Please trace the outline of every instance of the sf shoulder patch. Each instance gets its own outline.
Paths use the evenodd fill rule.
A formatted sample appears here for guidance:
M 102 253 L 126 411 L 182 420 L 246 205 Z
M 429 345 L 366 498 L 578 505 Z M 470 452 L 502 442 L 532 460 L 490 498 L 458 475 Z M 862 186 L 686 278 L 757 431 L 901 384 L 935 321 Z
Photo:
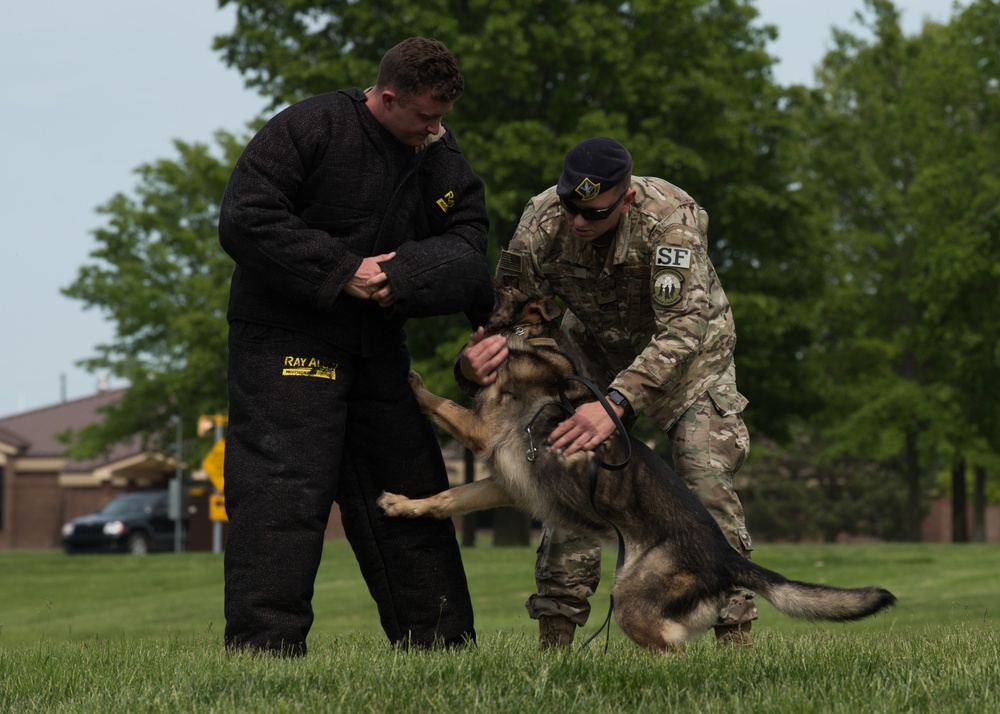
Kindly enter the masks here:
M 437 199 L 436 204 L 445 214 L 450 208 L 454 207 L 455 201 L 454 191 L 449 191 L 441 198 Z
M 690 268 L 691 254 L 691 249 L 672 246 L 658 246 L 656 249 L 655 265 L 658 267 L 688 269 Z
M 680 303 L 683 293 L 684 278 L 678 271 L 671 269 L 665 269 L 654 274 L 653 279 L 652 299 L 657 304 L 664 307 L 672 307 Z

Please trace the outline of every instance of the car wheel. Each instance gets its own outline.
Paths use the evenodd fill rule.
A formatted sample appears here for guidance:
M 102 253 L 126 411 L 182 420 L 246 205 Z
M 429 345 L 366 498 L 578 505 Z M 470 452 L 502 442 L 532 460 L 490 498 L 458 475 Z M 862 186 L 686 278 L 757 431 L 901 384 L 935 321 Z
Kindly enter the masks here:
M 135 532 L 128 537 L 126 545 L 128 553 L 135 556 L 145 556 L 149 551 L 149 542 L 147 538 L 143 533 Z

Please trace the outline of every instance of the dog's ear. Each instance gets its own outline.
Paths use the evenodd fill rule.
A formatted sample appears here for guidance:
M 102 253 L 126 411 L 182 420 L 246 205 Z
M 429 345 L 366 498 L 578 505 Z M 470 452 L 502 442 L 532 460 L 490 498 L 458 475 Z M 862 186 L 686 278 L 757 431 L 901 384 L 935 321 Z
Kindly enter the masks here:
M 545 321 L 551 322 L 559 318 L 562 313 L 560 306 L 553 300 L 549 298 L 544 298 L 537 304 L 541 315 Z

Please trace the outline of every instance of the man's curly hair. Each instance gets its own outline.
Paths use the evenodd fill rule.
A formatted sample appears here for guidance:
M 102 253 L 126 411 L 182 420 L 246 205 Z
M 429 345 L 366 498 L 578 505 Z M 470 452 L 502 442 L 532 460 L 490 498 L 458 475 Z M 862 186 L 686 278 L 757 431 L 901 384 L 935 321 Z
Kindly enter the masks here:
M 430 92 L 433 99 L 438 101 L 453 102 L 464 92 L 464 81 L 455 57 L 444 44 L 437 40 L 413 36 L 401 42 L 386 52 L 381 60 L 375 87 L 380 90 L 391 89 L 404 101 L 410 97 Z

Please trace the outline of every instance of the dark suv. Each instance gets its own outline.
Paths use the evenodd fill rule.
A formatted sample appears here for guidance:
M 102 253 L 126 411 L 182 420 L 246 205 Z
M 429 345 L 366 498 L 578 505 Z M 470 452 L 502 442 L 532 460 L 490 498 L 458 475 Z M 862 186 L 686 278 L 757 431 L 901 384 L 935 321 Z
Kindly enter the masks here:
M 168 491 L 142 491 L 125 494 L 114 498 L 96 513 L 72 519 L 62 527 L 62 544 L 66 553 L 97 552 L 126 552 L 136 555 L 144 555 L 150 551 L 174 549 L 175 537 L 175 522 L 168 517 Z M 187 522 L 182 520 L 182 546 L 187 537 Z

